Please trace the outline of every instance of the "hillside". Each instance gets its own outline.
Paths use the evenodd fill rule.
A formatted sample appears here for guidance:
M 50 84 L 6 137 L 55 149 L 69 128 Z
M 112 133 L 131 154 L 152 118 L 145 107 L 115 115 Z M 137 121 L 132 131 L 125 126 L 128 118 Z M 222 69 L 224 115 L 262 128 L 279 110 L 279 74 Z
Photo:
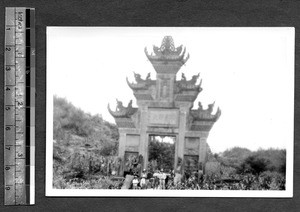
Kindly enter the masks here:
M 113 124 L 106 121 L 99 115 L 95 115 L 93 116 L 87 113 L 76 107 L 66 100 L 66 99 L 54 96 L 54 118 L 53 122 L 54 128 L 53 138 L 59 146 L 76 146 L 94 148 L 99 150 L 105 155 L 113 155 L 117 153 L 108 151 L 108 149 L 112 150 L 116 150 L 116 146 L 118 145 L 118 141 L 119 135 L 117 127 Z
M 69 102 L 64 98 L 54 96 L 54 108 L 53 131 L 53 162 L 54 176 L 53 186 L 56 188 L 67 188 L 69 180 L 80 179 L 87 179 L 90 175 L 99 174 L 107 174 L 107 167 L 101 167 L 101 164 L 106 164 L 111 163 L 107 160 L 115 160 L 117 154 L 119 133 L 117 127 L 113 124 L 106 121 L 99 115 L 93 115 L 86 113 Z

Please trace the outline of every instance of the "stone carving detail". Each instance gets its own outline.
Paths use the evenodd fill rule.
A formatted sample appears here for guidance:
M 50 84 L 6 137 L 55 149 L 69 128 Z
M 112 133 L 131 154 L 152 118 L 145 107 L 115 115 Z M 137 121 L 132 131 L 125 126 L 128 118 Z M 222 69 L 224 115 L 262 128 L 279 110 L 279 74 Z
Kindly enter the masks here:
M 174 61 L 179 61 L 183 63 L 184 65 L 189 58 L 189 53 L 186 58 L 184 58 L 186 49 L 184 47 L 184 50 L 182 45 L 176 48 L 175 47 L 173 39 L 171 36 L 165 36 L 163 39 L 161 46 L 162 47 L 153 46 L 153 49 L 154 55 L 148 53 L 147 48 L 145 48 L 145 53 L 149 60 L 152 61 L 156 60 L 157 61 L 167 61 L 165 60 Z
M 150 79 L 151 81 L 150 76 L 151 76 L 150 73 L 148 73 L 145 80 L 142 79 L 140 74 L 134 72 L 134 76 L 137 83 L 140 83 L 149 82 Z
M 124 107 L 122 101 L 120 101 L 117 99 L 116 98 L 117 104 L 117 106 L 115 111 L 112 111 L 110 108 L 109 103 L 108 105 L 108 109 L 111 115 L 116 118 L 130 118 L 137 110 L 137 108 L 133 108 L 132 105 L 132 101 L 131 99 L 127 106 L 128 107 Z
M 134 75 L 136 83 L 130 83 L 128 80 L 128 78 L 126 78 L 127 83 L 131 89 L 136 90 L 146 90 L 150 87 L 148 86 L 155 84 L 155 81 L 150 79 L 150 73 L 148 73 L 145 79 L 142 79 L 141 75 L 137 73 L 134 72 Z
M 196 85 L 198 79 L 200 75 L 200 73 L 196 75 L 192 76 L 191 80 L 186 80 L 184 73 L 182 73 L 182 77 L 180 81 L 176 81 L 176 88 L 177 93 L 180 93 L 182 91 L 191 91 L 189 90 L 200 92 L 202 90 L 201 86 L 202 82 L 202 78 L 198 86 L 197 83 Z
M 178 110 L 149 110 L 149 114 L 148 119 L 149 125 L 155 125 L 174 126 L 178 126 L 179 115 Z
M 190 112 L 191 116 L 193 119 L 193 121 L 199 121 L 206 120 L 213 121 L 217 121 L 221 114 L 221 110 L 218 108 L 216 113 L 212 115 L 213 109 L 215 102 L 211 104 L 209 104 L 207 109 L 203 109 L 201 102 L 198 102 L 198 109 L 196 110 L 191 110 Z

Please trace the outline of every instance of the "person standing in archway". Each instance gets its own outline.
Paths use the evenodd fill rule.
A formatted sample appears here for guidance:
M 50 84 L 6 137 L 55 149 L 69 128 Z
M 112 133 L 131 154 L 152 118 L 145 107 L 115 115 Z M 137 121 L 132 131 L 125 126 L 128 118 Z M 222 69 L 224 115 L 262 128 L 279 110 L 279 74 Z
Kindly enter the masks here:
M 146 187 L 146 180 L 147 176 L 146 169 L 144 169 L 141 174 L 141 179 L 140 183 L 141 189 L 145 189 Z
M 136 177 L 138 176 L 134 176 L 134 178 L 132 182 L 133 184 L 133 189 L 135 190 L 139 188 L 137 187 L 139 182 L 138 178 Z
M 179 182 L 180 184 L 182 177 L 182 173 L 181 175 L 182 171 L 182 160 L 180 157 L 178 160 L 178 165 L 175 171 L 174 183 L 175 187 Z
M 166 174 L 162 168 L 161 171 L 159 178 L 160 178 L 160 185 L 161 189 L 163 189 L 164 191 L 165 187 Z

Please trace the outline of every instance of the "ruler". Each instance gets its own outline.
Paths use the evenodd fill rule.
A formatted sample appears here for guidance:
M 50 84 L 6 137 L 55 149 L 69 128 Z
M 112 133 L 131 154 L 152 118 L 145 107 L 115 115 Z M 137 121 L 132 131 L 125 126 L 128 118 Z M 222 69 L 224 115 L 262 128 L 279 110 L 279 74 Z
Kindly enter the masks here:
M 5 80 L 4 85 L 4 179 L 4 205 L 25 205 L 34 204 L 35 172 L 35 11 L 33 8 L 13 7 L 6 7 L 5 28 L 4 69 Z

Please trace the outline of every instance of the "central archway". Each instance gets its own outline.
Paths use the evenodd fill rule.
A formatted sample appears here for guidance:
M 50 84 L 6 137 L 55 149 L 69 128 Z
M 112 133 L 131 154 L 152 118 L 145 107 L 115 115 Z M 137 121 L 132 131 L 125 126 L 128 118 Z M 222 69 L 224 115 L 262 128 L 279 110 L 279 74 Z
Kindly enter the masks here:
M 172 172 L 170 171 L 174 170 L 175 164 L 176 139 L 176 136 L 164 135 L 149 135 L 148 152 L 148 165 L 147 169 L 150 171 L 154 172 L 155 170 L 159 170 L 163 169 L 166 172 Z

